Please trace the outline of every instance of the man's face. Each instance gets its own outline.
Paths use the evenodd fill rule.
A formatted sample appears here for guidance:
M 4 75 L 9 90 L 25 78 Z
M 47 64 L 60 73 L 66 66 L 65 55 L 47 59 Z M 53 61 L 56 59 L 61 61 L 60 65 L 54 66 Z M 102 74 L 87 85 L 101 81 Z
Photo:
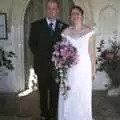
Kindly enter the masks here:
M 53 20 L 57 18 L 59 12 L 59 8 L 57 4 L 58 3 L 52 2 L 48 2 L 47 5 L 46 11 L 46 15 L 48 18 L 49 19 Z

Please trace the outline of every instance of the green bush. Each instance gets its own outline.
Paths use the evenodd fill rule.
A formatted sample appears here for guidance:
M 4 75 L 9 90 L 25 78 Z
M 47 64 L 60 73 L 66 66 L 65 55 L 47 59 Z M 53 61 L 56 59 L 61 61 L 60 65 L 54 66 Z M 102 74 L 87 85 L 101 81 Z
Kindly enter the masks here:
M 16 54 L 11 51 L 5 51 L 1 46 L 0 48 L 0 67 L 4 67 L 8 69 L 9 70 L 13 70 L 14 68 L 12 61 L 12 58 L 17 56 L 15 55 Z
M 120 43 L 116 41 L 110 41 L 110 46 L 107 48 L 105 48 L 105 43 L 103 39 L 100 43 L 100 46 L 98 47 L 97 48 L 99 55 L 97 59 L 98 66 L 97 71 L 105 71 L 108 75 L 111 80 L 111 86 L 109 87 L 115 87 L 117 88 L 120 84 Z

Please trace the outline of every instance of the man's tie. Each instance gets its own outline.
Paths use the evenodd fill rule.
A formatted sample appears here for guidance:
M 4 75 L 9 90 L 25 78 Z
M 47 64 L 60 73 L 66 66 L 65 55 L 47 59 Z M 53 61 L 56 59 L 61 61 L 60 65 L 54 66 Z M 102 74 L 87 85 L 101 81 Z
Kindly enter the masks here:
M 51 36 L 52 36 L 54 31 L 53 28 L 53 23 L 51 23 L 49 24 L 50 32 Z

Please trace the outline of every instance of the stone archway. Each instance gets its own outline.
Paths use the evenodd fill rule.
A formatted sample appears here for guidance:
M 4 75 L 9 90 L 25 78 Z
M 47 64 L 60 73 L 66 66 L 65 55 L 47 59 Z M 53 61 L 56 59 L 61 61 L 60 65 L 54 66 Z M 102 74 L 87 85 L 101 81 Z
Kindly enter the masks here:
M 46 1 L 47 0 L 31 0 L 27 6 L 25 13 L 24 20 L 24 43 L 23 41 L 24 45 L 24 67 L 25 83 L 25 88 L 31 87 L 28 84 L 28 83 L 30 79 L 29 80 L 31 70 L 33 70 L 33 66 L 32 68 L 33 63 L 32 54 L 29 48 L 28 43 L 29 37 L 30 27 L 30 23 L 34 22 L 34 21 L 38 20 L 44 16 L 45 12 L 45 8 L 44 8 Z M 69 9 L 72 5 L 73 7 L 74 2 L 71 0 L 72 1 L 68 0 L 64 1 L 65 0 L 59 0 L 61 8 L 60 20 L 61 18 L 64 22 L 68 22 L 68 17 L 67 17 L 69 13 Z M 67 4 L 67 8 L 66 6 Z
M 16 90 L 14 91 L 20 91 L 24 90 L 25 86 L 25 69 L 24 69 L 26 65 L 25 64 L 24 59 L 25 53 L 23 52 L 27 52 L 25 50 L 25 44 L 24 46 L 25 39 L 24 35 L 25 37 L 26 34 L 24 30 L 25 24 L 25 16 L 27 9 L 29 5 L 32 0 L 20 0 L 22 1 L 17 2 L 19 1 L 14 1 L 14 6 L 19 6 L 17 7 L 13 7 L 12 18 L 14 19 L 14 23 L 12 20 L 13 24 L 12 22 L 13 25 L 11 29 L 13 37 L 12 39 L 15 39 L 14 44 L 15 42 L 15 50 L 17 55 L 18 55 L 17 59 L 17 63 L 18 63 L 20 64 L 16 64 L 16 67 L 14 77 L 14 79 L 15 81 L 17 77 L 18 82 L 16 84 L 16 88 L 15 88 Z M 86 14 L 89 18 L 92 18 L 88 20 L 90 24 L 90 26 L 92 22 L 90 21 L 93 21 L 92 9 L 91 4 L 87 1 L 89 0 L 73 0 L 74 4 L 82 6 Z M 86 16 L 85 19 L 87 20 Z M 63 3 L 64 0 L 62 0 Z M 68 6 L 66 7 L 65 5 L 66 9 Z M 68 1 L 70 0 L 66 0 Z M 18 10 L 19 8 L 19 12 Z
M 30 31 L 30 24 L 35 21 L 41 18 L 42 16 L 43 18 L 43 12 L 44 14 L 43 10 L 42 10 L 45 3 L 44 4 L 44 0 L 31 0 L 27 6 L 24 18 L 24 65 L 25 81 L 25 88 L 29 88 L 30 86 L 28 84 L 29 81 L 30 83 L 29 79 L 31 70 L 33 70 L 33 65 L 32 67 L 33 63 L 33 57 L 31 51 L 30 51 L 28 43 Z

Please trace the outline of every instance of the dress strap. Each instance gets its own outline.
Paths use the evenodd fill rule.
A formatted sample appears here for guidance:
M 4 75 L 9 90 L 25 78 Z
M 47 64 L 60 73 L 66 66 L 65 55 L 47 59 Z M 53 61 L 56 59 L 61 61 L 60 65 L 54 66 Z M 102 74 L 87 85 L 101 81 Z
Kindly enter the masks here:
M 93 30 L 91 31 L 88 33 L 86 33 L 90 36 L 94 35 L 95 33 L 95 31 Z

